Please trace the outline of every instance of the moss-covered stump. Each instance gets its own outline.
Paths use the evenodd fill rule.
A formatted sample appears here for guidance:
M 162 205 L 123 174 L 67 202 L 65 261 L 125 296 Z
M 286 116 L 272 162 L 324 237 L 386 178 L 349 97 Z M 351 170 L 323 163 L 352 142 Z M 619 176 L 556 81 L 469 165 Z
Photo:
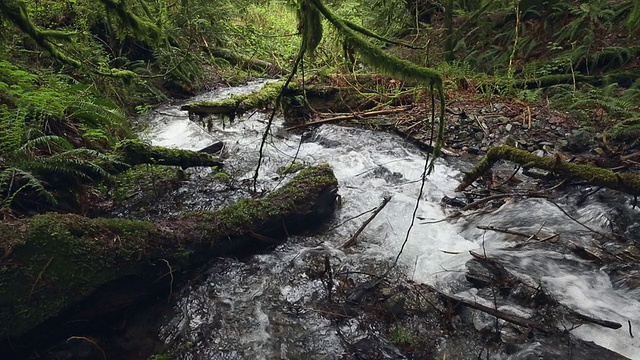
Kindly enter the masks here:
M 121 161 L 129 165 L 147 164 L 180 166 L 184 168 L 197 166 L 218 167 L 223 167 L 222 160 L 208 153 L 179 149 L 174 149 L 150 145 L 138 139 L 128 139 L 121 142 L 116 146 L 115 151 Z
M 596 186 L 601 186 L 625 192 L 634 195 L 640 195 L 640 176 L 629 173 L 619 173 L 591 165 L 577 164 L 568 162 L 563 160 L 559 157 L 540 157 L 527 151 L 508 146 L 498 146 L 490 149 L 478 164 L 470 171 L 466 173 L 461 183 L 456 190 L 461 191 L 465 189 L 481 176 L 491 169 L 491 168 L 498 160 L 506 160 L 511 161 L 528 168 L 536 168 L 551 171 L 559 174 L 576 178 L 586 181 Z
M 0 337 L 5 338 L 17 337 L 86 297 L 102 285 L 131 275 L 152 282 L 172 271 L 196 266 L 216 257 L 228 255 L 247 255 L 254 251 L 279 243 L 289 234 L 307 229 L 319 224 L 333 213 L 337 188 L 337 181 L 328 165 L 305 168 L 290 183 L 260 199 L 246 199 L 217 211 L 189 213 L 172 220 L 155 223 L 120 219 L 88 218 L 76 215 L 51 213 L 35 216 L 31 218 L 0 223 Z

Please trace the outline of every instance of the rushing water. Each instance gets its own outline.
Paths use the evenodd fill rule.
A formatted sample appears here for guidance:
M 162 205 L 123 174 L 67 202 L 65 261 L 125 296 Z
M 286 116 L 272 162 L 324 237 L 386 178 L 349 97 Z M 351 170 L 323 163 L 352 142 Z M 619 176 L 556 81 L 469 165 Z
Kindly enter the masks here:
M 336 328 L 309 304 L 327 292 L 320 280 L 310 280 L 305 272 L 314 257 L 328 255 L 340 268 L 383 273 L 402 247 L 420 189 L 425 154 L 393 134 L 329 125 L 324 125 L 304 137 L 284 132 L 278 119 L 265 151 L 260 177 L 262 187 L 271 188 L 282 181 L 275 171 L 297 157 L 297 161 L 309 164 L 330 163 L 339 181 L 342 203 L 329 230 L 315 237 L 295 237 L 272 252 L 255 256 L 243 262 L 227 258 L 212 266 L 205 281 L 191 288 L 176 306 L 177 314 L 163 329 L 162 336 L 168 343 L 190 349 L 184 358 L 211 359 L 270 359 L 281 358 L 338 359 L 344 350 Z M 492 225 L 530 233 L 557 234 L 585 245 L 592 241 L 592 233 L 568 218 L 554 205 L 542 199 L 511 200 L 492 213 L 458 219 L 454 222 L 427 223 L 446 217 L 440 202 L 444 195 L 453 196 L 460 177 L 460 170 L 471 165 L 440 160 L 433 175 L 427 179 L 417 213 L 418 219 L 398 261 L 408 277 L 420 282 L 430 283 L 468 297 L 474 297 L 473 291 L 453 286 L 456 271 L 463 270 L 471 249 L 508 259 L 509 271 L 530 277 L 563 303 L 586 314 L 626 324 L 618 331 L 584 324 L 573 333 L 631 358 L 640 358 L 640 341 L 628 335 L 627 320 L 640 329 L 640 293 L 613 286 L 607 274 L 593 263 L 549 249 L 505 250 L 513 241 L 508 235 L 478 230 L 476 225 Z M 232 123 L 216 120 L 210 133 L 188 119 L 187 114 L 175 106 L 167 106 L 153 111 L 146 134 L 154 144 L 189 149 L 200 149 L 220 139 L 226 144 L 226 171 L 239 180 L 252 177 L 266 117 L 258 113 L 246 115 Z M 565 211 L 594 230 L 609 231 L 612 208 L 596 200 L 589 200 L 578 208 L 570 198 L 558 200 Z M 348 251 L 338 249 L 359 227 L 364 218 L 337 225 L 378 205 L 386 195 L 393 198 L 361 235 L 358 246 Z M 260 88 L 261 82 L 247 86 L 203 95 L 198 99 L 214 99 Z M 196 208 L 210 208 L 210 199 L 187 192 L 184 196 Z M 192 174 L 192 182 L 203 182 L 212 175 L 207 169 Z M 352 334 L 352 340 L 363 335 L 354 323 L 338 330 Z M 629 204 L 618 203 L 617 207 L 637 218 Z

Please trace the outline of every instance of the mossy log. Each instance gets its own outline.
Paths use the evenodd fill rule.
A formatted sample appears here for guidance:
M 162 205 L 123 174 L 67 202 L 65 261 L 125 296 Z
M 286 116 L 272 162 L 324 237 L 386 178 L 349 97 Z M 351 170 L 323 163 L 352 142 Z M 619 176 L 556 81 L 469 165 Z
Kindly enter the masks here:
M 200 265 L 216 257 L 230 255 L 243 256 L 281 242 L 289 234 L 306 230 L 321 223 L 333 213 L 337 189 L 337 181 L 327 164 L 304 169 L 286 185 L 259 199 L 245 199 L 217 211 L 190 212 L 174 219 L 155 223 L 122 219 L 89 218 L 71 214 L 48 213 L 25 219 L 0 222 L 0 338 L 17 337 L 86 297 L 103 285 L 127 277 L 144 278 L 148 284 L 175 271 Z
M 584 83 L 596 86 L 600 86 L 608 84 L 615 83 L 623 87 L 630 87 L 636 80 L 640 79 L 640 71 L 612 71 L 603 75 L 561 74 L 544 76 L 534 79 L 521 81 L 517 86 L 527 88 L 542 88 L 562 84 Z
M 201 152 L 179 149 L 174 149 L 150 145 L 138 139 L 128 139 L 121 142 L 116 146 L 115 151 L 120 161 L 129 165 L 147 164 L 180 166 L 184 168 L 197 166 L 218 167 L 222 168 L 223 164 L 221 159 L 205 152 Z
M 191 102 L 183 105 L 180 109 L 188 111 L 190 116 L 193 114 L 200 116 L 210 115 L 214 114 L 232 116 L 236 114 L 241 114 L 252 109 L 266 108 L 274 102 L 282 88 L 284 82 L 279 81 L 266 84 L 262 89 L 248 94 L 236 95 L 222 100 L 214 101 L 201 101 Z
M 283 91 L 282 103 L 285 116 L 289 118 L 299 118 L 306 117 L 309 113 L 322 112 L 344 112 L 363 111 L 380 104 L 397 105 L 411 103 L 415 94 L 411 93 L 397 95 L 399 89 L 387 84 L 390 79 L 375 75 L 361 75 L 354 79 L 354 84 L 349 86 L 347 80 L 328 78 L 320 83 L 308 84 L 304 86 L 294 82 Z M 280 81 L 267 84 L 261 89 L 249 94 L 237 95 L 230 98 L 217 101 L 198 101 L 185 104 L 180 109 L 188 111 L 190 116 L 222 115 L 231 117 L 251 110 L 268 108 L 272 107 L 285 82 Z M 389 89 L 390 94 L 384 94 Z M 395 82 L 396 86 L 399 86 L 399 82 Z
M 525 167 L 543 169 L 567 176 L 580 179 L 588 182 L 596 186 L 601 186 L 625 192 L 634 195 L 640 195 L 640 176 L 628 173 L 619 173 L 595 166 L 589 165 L 571 163 L 563 160 L 559 157 L 539 157 L 527 151 L 504 145 L 491 148 L 482 159 L 471 171 L 466 173 L 461 183 L 456 190 L 461 192 L 473 183 L 477 179 L 491 169 L 491 168 L 498 160 L 506 160 L 514 162 Z
M 269 62 L 245 55 L 226 48 L 216 47 L 205 48 L 212 56 L 224 59 L 234 65 L 238 65 L 246 69 L 255 70 L 268 73 L 280 73 L 281 69 L 276 65 Z

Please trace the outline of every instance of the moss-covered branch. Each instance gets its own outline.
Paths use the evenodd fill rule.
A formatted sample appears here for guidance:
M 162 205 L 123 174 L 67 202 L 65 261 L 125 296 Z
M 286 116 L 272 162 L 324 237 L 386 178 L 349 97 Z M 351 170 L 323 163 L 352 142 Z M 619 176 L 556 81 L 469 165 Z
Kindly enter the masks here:
M 129 165 L 147 164 L 180 166 L 184 168 L 198 166 L 205 166 L 210 167 L 214 166 L 221 167 L 223 166 L 222 160 L 207 153 L 178 149 L 174 149 L 163 147 L 150 145 L 140 140 L 134 139 L 129 139 L 121 142 L 116 146 L 115 151 L 118 156 L 120 161 Z
M 134 34 L 137 38 L 148 39 L 155 41 L 162 39 L 163 35 L 162 29 L 149 21 L 136 15 L 126 8 L 125 1 L 104 0 L 100 0 L 108 11 L 114 13 L 129 29 L 133 30 Z
M 267 84 L 260 90 L 248 94 L 236 95 L 226 99 L 215 101 L 200 101 L 188 103 L 181 107 L 182 110 L 186 110 L 191 114 L 196 114 L 200 115 L 207 114 L 213 114 L 230 115 L 241 114 L 249 110 L 263 108 L 274 102 L 283 86 L 285 82 L 274 82 Z
M 539 157 L 527 151 L 508 146 L 498 146 L 490 149 L 478 164 L 471 171 L 466 173 L 461 183 L 456 190 L 461 191 L 465 189 L 481 176 L 491 169 L 491 168 L 497 161 L 502 160 L 512 161 L 525 167 L 531 167 L 550 171 L 567 176 L 580 179 L 597 186 L 601 186 L 625 192 L 634 195 L 640 195 L 640 176 L 628 173 L 619 173 L 605 169 L 596 166 L 572 163 L 565 161 L 558 157 Z
M 305 169 L 283 187 L 260 199 L 246 199 L 218 211 L 193 212 L 171 220 L 155 223 L 117 219 L 95 219 L 69 214 L 50 213 L 27 219 L 0 222 L 0 338 L 16 337 L 86 297 L 102 285 L 126 276 L 142 277 L 150 283 L 167 273 L 167 267 L 152 265 L 160 259 L 167 262 L 175 271 L 195 266 L 220 256 L 231 255 L 246 255 L 281 241 L 289 234 L 302 231 L 319 224 L 333 213 L 337 188 L 337 182 L 330 167 L 324 165 Z
M 527 88 L 542 88 L 560 84 L 584 83 L 596 86 L 600 86 L 608 84 L 616 83 L 621 86 L 628 87 L 632 85 L 636 80 L 640 79 L 640 71 L 631 71 L 613 71 L 603 75 L 562 74 L 552 75 L 548 75 L 533 79 L 525 80 L 521 81 L 515 86 Z
M 216 47 L 212 47 L 210 48 L 206 48 L 210 54 L 216 57 L 224 59 L 235 65 L 239 65 L 244 68 L 259 71 L 270 73 L 278 73 L 282 70 L 275 64 L 246 55 L 237 52 L 226 48 Z
M 19 28 L 23 32 L 27 35 L 54 58 L 65 64 L 80 68 L 81 62 L 61 52 L 54 44 L 52 40 L 68 40 L 70 36 L 75 33 L 69 32 L 50 30 L 42 30 L 36 27 L 30 19 L 28 15 L 27 7 L 24 1 L 20 0 L 2 0 L 0 3 L 0 14 L 4 14 L 6 18 Z

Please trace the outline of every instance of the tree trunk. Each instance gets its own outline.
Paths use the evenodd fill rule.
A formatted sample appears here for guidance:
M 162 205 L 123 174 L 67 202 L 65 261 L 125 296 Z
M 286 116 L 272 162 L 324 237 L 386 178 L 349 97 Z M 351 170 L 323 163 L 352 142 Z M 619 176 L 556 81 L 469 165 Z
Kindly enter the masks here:
M 69 214 L 49 213 L 26 219 L 11 220 L 0 223 L 0 338 L 17 337 L 86 297 L 103 285 L 125 277 L 142 278 L 148 284 L 177 270 L 189 269 L 220 256 L 246 255 L 284 241 L 289 234 L 306 230 L 321 223 L 332 214 L 337 191 L 337 182 L 330 167 L 324 165 L 305 169 L 287 184 L 261 199 L 245 199 L 217 211 L 191 212 L 171 220 L 155 223 L 122 219 L 90 218 Z

